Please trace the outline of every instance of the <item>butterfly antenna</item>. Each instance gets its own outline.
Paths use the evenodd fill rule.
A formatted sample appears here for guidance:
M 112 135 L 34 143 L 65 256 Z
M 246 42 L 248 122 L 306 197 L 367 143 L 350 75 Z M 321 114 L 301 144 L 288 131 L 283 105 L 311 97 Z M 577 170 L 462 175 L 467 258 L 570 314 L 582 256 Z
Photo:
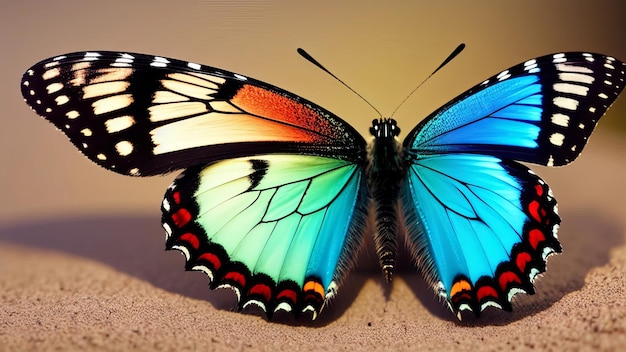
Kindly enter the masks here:
M 382 118 L 382 115 L 378 109 L 377 109 L 368 101 L 360 94 L 353 89 L 343 81 L 327 69 L 322 65 L 302 48 L 298 48 L 297 51 L 300 55 L 308 61 L 324 71 L 328 74 L 334 78 L 359 97 L 374 110 L 378 113 L 379 117 Z
M 434 71 L 419 84 L 412 90 L 396 108 L 390 116 L 393 117 L 398 109 L 413 95 L 415 91 L 419 88 L 431 77 L 438 71 L 446 65 L 463 51 L 465 47 L 465 43 L 460 43 L 454 50 Z

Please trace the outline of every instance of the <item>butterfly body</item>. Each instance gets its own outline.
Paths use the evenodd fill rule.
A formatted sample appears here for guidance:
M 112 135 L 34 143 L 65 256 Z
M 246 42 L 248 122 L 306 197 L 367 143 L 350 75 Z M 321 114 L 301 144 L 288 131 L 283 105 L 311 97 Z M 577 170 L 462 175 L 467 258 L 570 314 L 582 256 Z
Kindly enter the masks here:
M 503 71 L 463 93 L 424 119 L 399 142 L 400 130 L 393 119 L 374 120 L 370 133 L 375 137 L 369 146 L 358 132 L 339 117 L 305 99 L 274 86 L 235 73 L 195 63 L 142 54 L 107 52 L 78 52 L 47 59 L 33 66 L 23 75 L 21 89 L 27 104 L 68 136 L 71 142 L 92 161 L 116 173 L 133 176 L 150 176 L 185 168 L 166 191 L 161 207 L 167 249 L 177 249 L 185 255 L 186 269 L 207 273 L 211 288 L 231 287 L 237 295 L 239 310 L 253 305 L 271 315 L 279 311 L 316 316 L 333 296 L 356 261 L 372 202 L 375 221 L 374 242 L 382 271 L 389 281 L 395 268 L 399 228 L 406 226 L 408 249 L 430 285 L 458 317 L 464 309 L 478 314 L 489 306 L 511 311 L 513 295 L 522 292 L 533 294 L 535 278 L 546 270 L 547 257 L 562 250 L 556 235 L 560 223 L 556 203 L 548 184 L 519 161 L 551 166 L 566 165 L 579 156 L 598 121 L 624 88 L 625 64 L 609 56 L 587 53 L 557 53 L 530 60 Z
M 375 214 L 375 221 L 376 227 L 373 237 L 380 267 L 384 274 L 387 281 L 391 281 L 397 255 L 398 205 L 404 171 L 402 156 L 402 148 L 397 138 L 400 132 L 395 120 L 390 119 L 373 120 L 370 132 L 375 139 L 371 142 L 369 157 L 370 162 L 367 169 L 368 184 Z

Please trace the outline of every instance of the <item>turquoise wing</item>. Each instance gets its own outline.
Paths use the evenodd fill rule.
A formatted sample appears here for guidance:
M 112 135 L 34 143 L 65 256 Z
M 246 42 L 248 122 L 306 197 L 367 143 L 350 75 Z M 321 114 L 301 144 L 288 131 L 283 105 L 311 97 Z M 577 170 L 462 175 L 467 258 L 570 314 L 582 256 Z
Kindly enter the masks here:
M 471 310 L 478 313 L 489 305 L 511 311 L 510 301 L 512 296 L 519 292 L 534 293 L 533 282 L 537 274 L 545 271 L 545 259 L 551 254 L 562 250 L 556 236 L 559 220 L 556 203 L 547 184 L 526 167 L 518 163 L 491 156 L 468 154 L 443 154 L 424 157 L 414 161 L 409 167 L 407 174 L 403 202 L 413 252 L 431 284 L 439 295 L 449 303 L 451 309 L 457 314 L 462 310 Z
M 187 259 L 186 269 L 203 271 L 210 277 L 210 288 L 228 287 L 234 290 L 238 299 L 238 308 L 242 309 L 252 304 L 258 306 L 270 316 L 277 311 L 282 310 L 299 314 L 308 312 L 315 319 L 327 300 L 333 297 L 344 276 L 353 263 L 355 254 L 360 244 L 366 216 L 366 190 L 362 168 L 351 162 L 324 157 L 295 155 L 267 155 L 232 159 L 186 170 L 175 180 L 166 193 L 162 206 L 162 222 L 167 234 L 166 249 L 179 249 Z

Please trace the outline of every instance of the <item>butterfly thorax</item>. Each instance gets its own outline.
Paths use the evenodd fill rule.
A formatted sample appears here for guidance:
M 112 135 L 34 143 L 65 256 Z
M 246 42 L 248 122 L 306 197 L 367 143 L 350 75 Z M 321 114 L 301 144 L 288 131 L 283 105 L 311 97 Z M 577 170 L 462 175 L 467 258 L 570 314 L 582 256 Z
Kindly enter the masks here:
M 395 120 L 391 119 L 378 119 L 373 121 L 369 132 L 375 137 L 369 147 L 369 163 L 367 171 L 368 185 L 375 212 L 376 227 L 374 235 L 374 241 L 380 266 L 387 280 L 391 281 L 397 253 L 397 222 L 398 202 L 403 174 L 401 146 L 397 139 L 400 130 Z

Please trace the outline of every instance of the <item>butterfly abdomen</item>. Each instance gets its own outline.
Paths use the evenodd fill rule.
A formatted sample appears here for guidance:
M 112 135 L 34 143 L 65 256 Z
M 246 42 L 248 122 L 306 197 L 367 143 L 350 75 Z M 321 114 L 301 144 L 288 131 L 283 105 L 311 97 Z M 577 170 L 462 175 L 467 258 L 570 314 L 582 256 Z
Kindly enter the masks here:
M 370 132 L 375 138 L 371 145 L 368 172 L 368 185 L 374 206 L 376 227 L 374 235 L 374 242 L 380 266 L 387 281 L 391 281 L 397 254 L 397 207 L 403 172 L 401 153 L 401 147 L 396 138 L 400 131 L 393 119 L 374 120 Z

